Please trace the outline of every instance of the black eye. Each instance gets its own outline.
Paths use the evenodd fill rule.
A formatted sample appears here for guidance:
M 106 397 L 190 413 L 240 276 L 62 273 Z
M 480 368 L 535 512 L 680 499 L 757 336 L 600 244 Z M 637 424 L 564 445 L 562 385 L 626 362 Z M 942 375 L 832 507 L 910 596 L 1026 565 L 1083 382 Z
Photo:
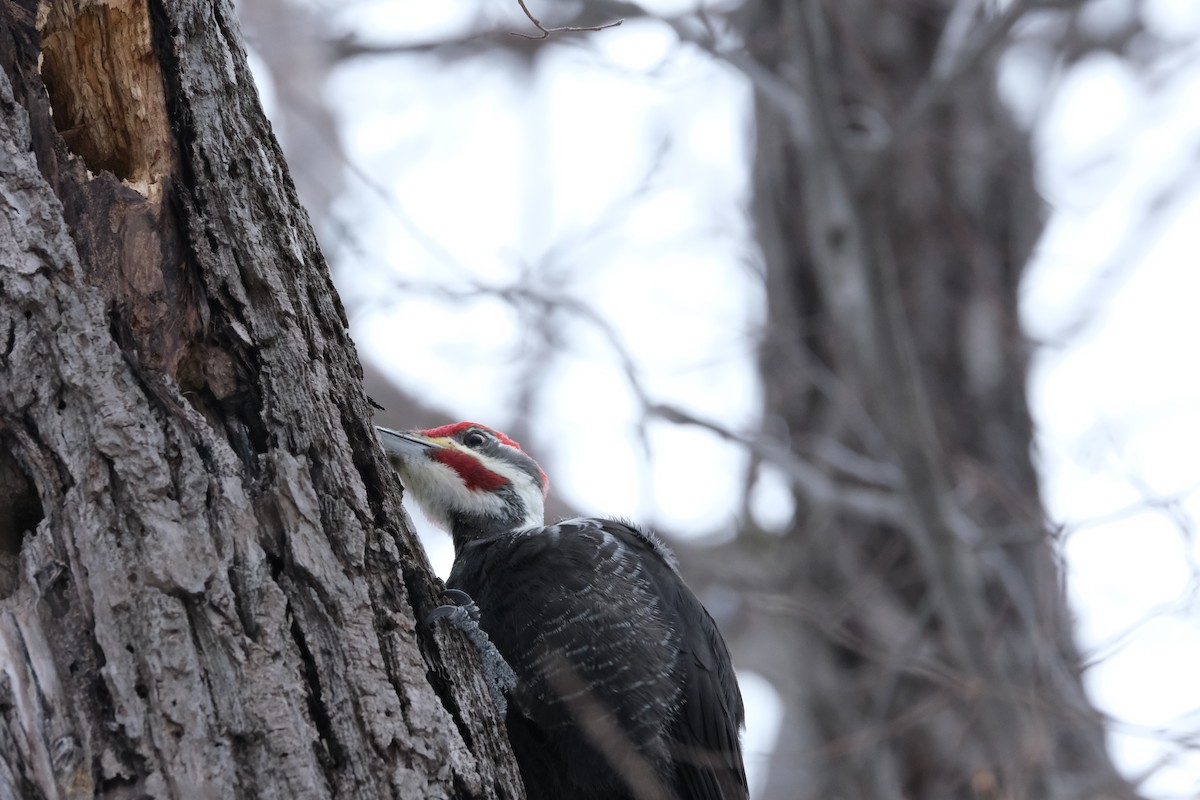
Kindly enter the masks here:
M 488 437 L 482 431 L 476 430 L 471 430 L 465 434 L 462 441 L 464 445 L 470 448 L 477 448 L 482 446 L 488 442 Z

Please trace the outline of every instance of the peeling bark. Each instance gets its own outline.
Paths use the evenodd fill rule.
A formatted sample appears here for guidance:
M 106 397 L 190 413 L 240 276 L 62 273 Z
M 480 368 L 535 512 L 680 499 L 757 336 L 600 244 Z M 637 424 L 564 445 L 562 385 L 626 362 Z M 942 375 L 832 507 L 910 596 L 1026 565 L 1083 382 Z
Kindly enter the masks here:
M 468 645 L 457 636 L 419 634 L 413 619 L 434 604 L 438 587 L 402 512 L 398 482 L 378 453 L 345 316 L 259 104 L 228 4 L 195 0 L 57 0 L 39 5 L 3 0 L 0 4 L 0 610 L 0 797 L 514 798 L 523 796 L 507 744 Z

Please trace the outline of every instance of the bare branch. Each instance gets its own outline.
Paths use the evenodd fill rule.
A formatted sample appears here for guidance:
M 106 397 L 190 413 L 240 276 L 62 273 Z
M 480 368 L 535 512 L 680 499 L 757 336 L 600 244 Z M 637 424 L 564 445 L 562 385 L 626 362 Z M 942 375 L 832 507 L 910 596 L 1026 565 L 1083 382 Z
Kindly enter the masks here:
M 564 32 L 585 32 L 598 31 L 619 26 L 623 23 L 625 19 L 618 19 L 614 21 L 592 26 L 563 26 L 548 28 L 536 17 L 532 13 L 526 4 L 525 0 L 518 0 L 519 5 L 526 16 L 539 31 L 540 35 L 527 34 L 516 32 L 509 32 L 514 36 L 525 39 L 540 41 L 548 38 L 551 33 Z
M 901 495 L 892 491 L 856 486 L 841 485 L 830 478 L 820 469 L 800 459 L 783 447 L 772 441 L 744 436 L 712 421 L 703 419 L 687 411 L 668 404 L 651 404 L 646 407 L 646 414 L 677 424 L 696 426 L 743 446 L 760 459 L 774 464 L 786 473 L 808 501 L 817 507 L 847 513 L 863 520 L 906 528 L 910 522 Z

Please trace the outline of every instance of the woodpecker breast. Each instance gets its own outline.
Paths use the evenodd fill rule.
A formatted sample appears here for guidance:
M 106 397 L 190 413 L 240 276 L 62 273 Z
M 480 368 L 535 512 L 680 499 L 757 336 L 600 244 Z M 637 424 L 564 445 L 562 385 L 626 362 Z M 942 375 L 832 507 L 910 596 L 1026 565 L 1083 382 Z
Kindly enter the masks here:
M 681 578 L 670 550 L 653 534 L 621 520 L 583 518 L 543 526 L 542 514 L 546 476 L 510 438 L 472 422 L 404 433 L 381 429 L 379 436 L 405 484 L 430 517 L 453 535 L 456 557 L 447 585 L 471 594 L 480 610 L 479 623 L 518 678 L 509 698 L 506 725 L 530 800 L 746 800 L 748 794 L 739 737 L 744 712 L 729 653 L 713 620 Z

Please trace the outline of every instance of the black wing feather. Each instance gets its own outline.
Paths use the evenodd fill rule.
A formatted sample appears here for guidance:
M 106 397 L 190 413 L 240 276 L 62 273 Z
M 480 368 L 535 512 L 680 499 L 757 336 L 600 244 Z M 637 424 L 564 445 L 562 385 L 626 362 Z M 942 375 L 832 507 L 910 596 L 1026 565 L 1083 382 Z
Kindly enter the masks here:
M 509 705 L 508 729 L 531 800 L 571 797 L 580 800 L 745 800 L 748 796 L 739 740 L 743 707 L 727 650 L 712 619 L 679 577 L 670 553 L 653 535 L 616 520 L 572 520 L 537 531 L 478 539 L 463 546 L 448 582 L 472 595 L 481 609 L 480 623 L 519 677 Z M 642 788 L 631 792 L 629 781 Z
M 740 731 L 744 718 L 744 709 L 729 653 L 716 625 L 707 611 L 672 567 L 669 574 L 655 569 L 661 596 L 667 597 L 676 618 L 683 621 L 680 654 L 683 690 L 680 707 L 669 727 L 677 794 L 686 800 L 743 800 L 749 796 L 740 741 Z

